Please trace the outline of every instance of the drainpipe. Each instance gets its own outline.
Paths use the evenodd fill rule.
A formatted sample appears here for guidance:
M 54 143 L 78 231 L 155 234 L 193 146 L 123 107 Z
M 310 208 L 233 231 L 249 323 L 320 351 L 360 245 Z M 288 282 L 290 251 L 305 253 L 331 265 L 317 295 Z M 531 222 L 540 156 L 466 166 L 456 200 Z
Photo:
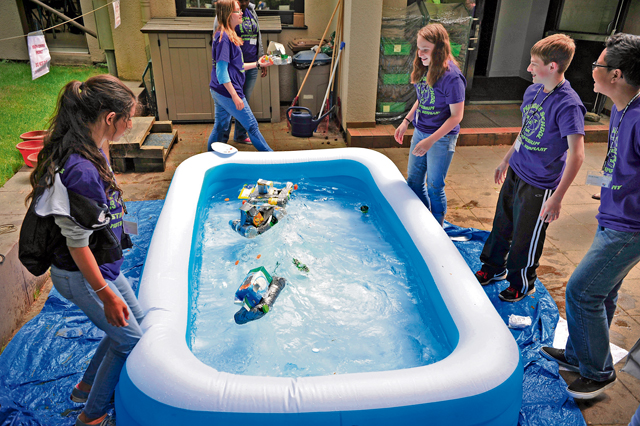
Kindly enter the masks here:
M 94 13 L 98 37 L 99 47 L 104 50 L 108 68 L 108 73 L 116 77 L 118 76 L 115 53 L 108 7 L 104 7 Z M 92 0 L 93 9 L 97 9 L 107 4 L 107 0 Z

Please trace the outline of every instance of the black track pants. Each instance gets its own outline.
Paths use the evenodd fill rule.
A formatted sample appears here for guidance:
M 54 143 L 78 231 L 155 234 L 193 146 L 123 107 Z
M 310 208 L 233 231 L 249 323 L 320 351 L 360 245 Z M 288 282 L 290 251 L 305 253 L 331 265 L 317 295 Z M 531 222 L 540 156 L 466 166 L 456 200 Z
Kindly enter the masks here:
M 507 279 L 513 288 L 523 293 L 527 293 L 534 284 L 536 277 L 536 272 L 542 252 L 548 224 L 541 220 L 540 213 L 544 202 L 553 194 L 554 190 L 541 189 L 528 184 L 519 178 L 510 167 L 501 189 L 496 209 L 492 230 L 485 244 L 480 257 L 484 269 L 492 273 L 500 272 L 506 267 L 508 271 Z

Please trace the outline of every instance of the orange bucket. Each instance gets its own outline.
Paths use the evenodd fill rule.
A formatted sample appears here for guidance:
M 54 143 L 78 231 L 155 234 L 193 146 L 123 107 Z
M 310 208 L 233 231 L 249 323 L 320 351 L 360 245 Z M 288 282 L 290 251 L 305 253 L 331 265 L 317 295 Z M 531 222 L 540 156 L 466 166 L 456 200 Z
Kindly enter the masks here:
M 24 141 L 17 144 L 16 147 L 20 152 L 26 165 L 30 167 L 34 167 L 34 165 L 30 162 L 28 157 L 32 154 L 36 153 L 36 156 L 43 147 L 43 140 L 27 140 L 29 141 Z

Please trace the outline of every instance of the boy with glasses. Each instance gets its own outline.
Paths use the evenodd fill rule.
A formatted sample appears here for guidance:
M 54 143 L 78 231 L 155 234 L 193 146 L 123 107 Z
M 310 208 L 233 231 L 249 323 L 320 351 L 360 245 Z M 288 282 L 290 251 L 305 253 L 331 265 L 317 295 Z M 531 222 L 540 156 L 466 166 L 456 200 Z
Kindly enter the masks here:
M 543 248 L 546 230 L 549 223 L 559 218 L 562 199 L 578 172 L 584 159 L 584 117 L 586 110 L 579 97 L 563 76 L 575 53 L 575 43 L 567 35 L 555 34 L 538 41 L 531 49 L 531 63 L 526 70 L 532 74 L 533 84 L 525 92 L 521 109 L 523 116 L 522 129 L 515 142 L 494 172 L 495 183 L 503 185 L 500 192 L 492 229 L 481 254 L 482 267 L 475 275 L 481 285 L 485 286 L 492 282 L 507 279 L 510 285 L 499 294 L 500 299 L 509 302 L 516 302 L 535 292 L 536 271 Z
M 596 217 L 599 225 L 592 245 L 570 278 L 566 290 L 566 308 L 569 336 L 564 350 L 547 347 L 541 349 L 542 355 L 568 369 L 580 373 L 580 377 L 568 386 L 568 393 L 577 399 L 592 399 L 614 385 L 616 375 L 609 347 L 609 329 L 614 315 L 619 290 L 625 277 L 640 260 L 640 98 L 640 36 L 619 33 L 612 36 L 606 41 L 606 47 L 593 66 L 594 91 L 608 96 L 614 103 L 611 113 L 607 156 L 601 171 L 588 173 L 587 180 L 601 187 L 601 203 Z

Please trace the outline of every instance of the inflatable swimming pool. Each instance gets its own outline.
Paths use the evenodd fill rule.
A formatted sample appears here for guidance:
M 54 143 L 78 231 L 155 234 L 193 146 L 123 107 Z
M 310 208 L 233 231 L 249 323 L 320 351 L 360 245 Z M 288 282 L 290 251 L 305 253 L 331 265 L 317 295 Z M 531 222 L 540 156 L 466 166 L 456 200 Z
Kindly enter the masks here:
M 176 172 L 149 248 L 139 292 L 140 305 L 148 312 L 143 325 L 144 335 L 127 360 L 116 393 L 117 425 L 235 424 L 249 422 L 278 425 L 385 425 L 412 422 L 439 425 L 516 425 L 522 400 L 522 371 L 517 344 L 459 253 L 440 226 L 408 187 L 402 175 L 388 158 L 374 151 L 356 148 L 269 153 L 240 152 L 229 156 L 212 152 L 197 155 L 183 162 Z M 308 377 L 256 377 L 220 372 L 198 360 L 189 349 L 187 342 L 191 285 L 190 276 L 194 264 L 193 243 L 201 208 L 210 196 L 207 189 L 223 178 L 231 175 L 253 180 L 260 176 L 280 175 L 334 179 L 344 176 L 360 180 L 377 199 L 389 224 L 398 236 L 414 267 L 421 271 L 423 290 L 432 301 L 453 352 L 447 357 L 430 365 L 400 370 Z

